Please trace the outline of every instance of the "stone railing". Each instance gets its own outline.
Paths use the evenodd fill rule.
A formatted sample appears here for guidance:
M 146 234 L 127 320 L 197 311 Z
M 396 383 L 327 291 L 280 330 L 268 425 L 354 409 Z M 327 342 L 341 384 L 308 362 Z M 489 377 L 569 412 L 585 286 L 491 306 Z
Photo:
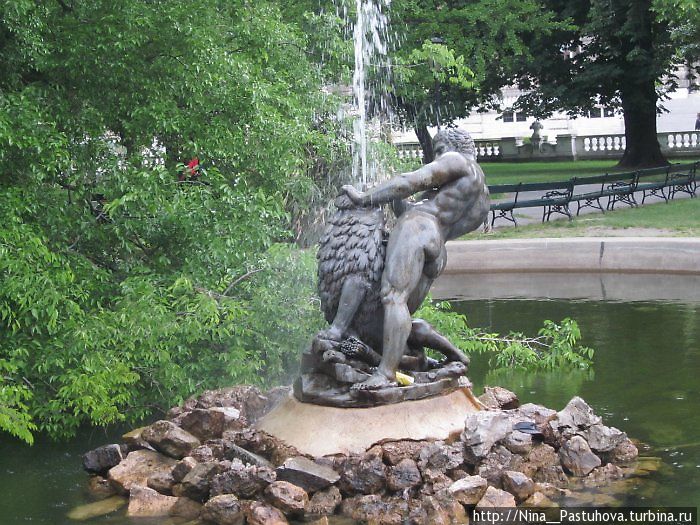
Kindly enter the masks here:
M 499 139 L 476 139 L 475 143 L 478 161 L 483 162 L 504 160 L 553 159 L 568 160 L 618 158 L 624 153 L 626 143 L 624 134 L 602 134 L 585 136 L 567 135 L 560 135 L 547 141 L 533 143 L 530 138 L 516 137 L 506 137 Z M 700 131 L 659 132 L 656 136 L 665 157 L 700 156 Z M 409 158 L 422 159 L 423 153 L 418 143 L 402 143 L 397 145 L 400 158 L 409 159 Z

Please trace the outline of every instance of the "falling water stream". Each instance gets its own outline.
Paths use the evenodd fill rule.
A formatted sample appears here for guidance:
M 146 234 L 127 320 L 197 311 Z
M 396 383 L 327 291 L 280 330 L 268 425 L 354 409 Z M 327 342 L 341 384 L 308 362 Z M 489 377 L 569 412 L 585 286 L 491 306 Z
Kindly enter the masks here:
M 387 108 L 383 102 L 390 69 L 387 54 L 391 37 L 388 31 L 389 27 L 387 11 L 391 0 L 372 0 L 368 1 L 356 0 L 353 32 L 354 50 L 353 97 L 353 181 L 362 184 L 363 189 L 376 180 L 376 164 L 368 150 L 368 118 L 374 110 Z M 371 67 L 374 71 L 372 75 L 367 75 Z

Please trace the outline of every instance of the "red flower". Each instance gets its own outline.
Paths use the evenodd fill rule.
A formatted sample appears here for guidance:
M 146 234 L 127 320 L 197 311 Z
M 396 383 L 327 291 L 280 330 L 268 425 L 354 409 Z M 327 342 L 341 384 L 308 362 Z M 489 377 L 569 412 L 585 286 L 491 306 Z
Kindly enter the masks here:
M 198 157 L 194 157 L 187 165 L 188 170 L 189 169 L 190 173 L 192 176 L 196 176 L 198 171 L 199 161 Z

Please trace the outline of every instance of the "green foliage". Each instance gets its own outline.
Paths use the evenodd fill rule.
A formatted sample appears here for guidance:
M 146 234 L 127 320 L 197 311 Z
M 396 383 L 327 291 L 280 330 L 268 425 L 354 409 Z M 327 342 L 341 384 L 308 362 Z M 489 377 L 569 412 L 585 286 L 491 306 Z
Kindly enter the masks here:
M 545 371 L 565 368 L 586 370 L 590 368 L 594 353 L 592 349 L 580 345 L 581 334 L 576 322 L 568 318 L 563 319 L 559 324 L 549 320 L 544 320 L 544 325 L 539 331 L 537 337 L 528 337 L 519 333 L 511 333 L 505 336 L 484 332 L 478 329 L 468 327 L 465 316 L 452 311 L 449 302 L 432 303 L 427 300 L 415 315 L 433 324 L 438 331 L 447 337 L 468 355 L 485 355 L 489 357 L 489 365 L 496 371 L 503 369 L 541 370 Z
M 341 46 L 336 17 L 283 11 L 281 3 L 203 0 L 195 8 L 183 1 L 58 2 L 41 0 L 0 2 L 0 283 L 0 429 L 28 442 L 36 429 L 57 436 L 69 436 L 82 424 L 101 425 L 139 418 L 203 389 L 239 382 L 274 382 L 289 377 L 303 342 L 318 327 L 309 257 L 278 245 L 291 239 L 294 224 L 330 167 L 343 152 L 329 115 L 335 113 L 336 100 L 321 93 L 325 82 L 342 74 L 335 50 L 328 53 L 327 68 L 316 63 L 324 36 L 335 33 L 334 46 Z M 182 176 L 184 164 L 197 155 L 202 167 L 197 177 Z M 318 28 L 310 37 L 304 33 L 305 27 Z

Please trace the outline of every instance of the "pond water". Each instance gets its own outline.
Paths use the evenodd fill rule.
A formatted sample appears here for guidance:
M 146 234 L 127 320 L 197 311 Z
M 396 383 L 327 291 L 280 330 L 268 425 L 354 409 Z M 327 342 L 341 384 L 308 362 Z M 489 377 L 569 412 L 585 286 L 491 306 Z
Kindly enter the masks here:
M 538 300 L 474 300 L 454 303 L 456 309 L 467 314 L 470 325 L 505 332 L 512 330 L 534 335 L 545 318 L 558 321 L 567 316 L 577 319 L 584 335 L 584 344 L 596 349 L 594 371 L 590 373 L 569 373 L 528 374 L 516 372 L 494 376 L 482 360 L 474 359 L 470 376 L 478 392 L 484 384 L 498 384 L 517 392 L 523 402 L 534 401 L 560 410 L 573 395 L 582 395 L 606 421 L 649 445 L 645 454 L 662 457 L 664 467 L 650 476 L 646 489 L 629 493 L 625 503 L 632 505 L 700 506 L 700 302 L 685 303 Z M 82 434 L 68 443 L 53 443 L 41 438 L 32 448 L 8 441 L 0 441 L 0 521 L 3 525 L 36 524 L 60 525 L 77 523 L 65 517 L 72 507 L 89 501 L 83 487 L 87 478 L 81 469 L 81 453 L 114 440 L 120 433 L 115 431 L 110 435 L 95 431 Z M 83 522 L 119 525 L 165 525 L 169 520 L 129 520 L 119 511 L 108 516 Z

